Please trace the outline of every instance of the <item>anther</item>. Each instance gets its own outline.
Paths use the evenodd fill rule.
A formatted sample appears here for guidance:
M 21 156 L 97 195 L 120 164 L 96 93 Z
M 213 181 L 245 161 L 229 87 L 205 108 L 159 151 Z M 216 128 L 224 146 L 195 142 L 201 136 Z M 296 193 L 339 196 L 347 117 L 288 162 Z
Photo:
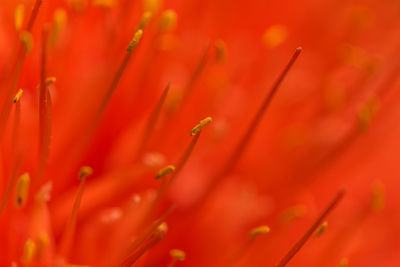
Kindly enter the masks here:
M 382 183 L 378 182 L 373 186 L 372 190 L 371 201 L 371 210 L 375 212 L 379 212 L 380 211 L 384 208 L 385 200 L 385 193 L 384 186 Z
M 181 261 L 184 261 L 185 260 L 186 254 L 185 252 L 179 249 L 174 249 L 170 250 L 170 256 L 174 259 Z
M 225 62 L 227 57 L 227 48 L 225 42 L 223 40 L 219 39 L 220 40 L 215 41 L 216 55 L 216 60 L 219 62 Z
M 15 15 L 14 13 L 15 18 L 13 19 L 15 19 L 14 24 L 15 22 L 15 29 L 18 31 L 20 31 L 22 27 L 24 19 L 24 5 L 20 4 L 16 7 L 15 11 Z
M 267 48 L 272 49 L 277 47 L 283 43 L 286 39 L 288 34 L 286 27 L 282 25 L 273 25 L 266 30 L 262 38 L 264 44 Z
M 169 174 L 174 172 L 176 168 L 172 165 L 169 165 L 167 166 L 159 171 L 155 176 L 158 180 L 159 179 Z
M 30 177 L 28 173 L 25 173 L 21 175 L 17 181 L 16 185 L 15 198 L 15 205 L 17 208 L 21 208 L 24 206 L 25 206 L 28 196 L 30 181 Z
M 24 46 L 26 52 L 28 52 L 32 51 L 33 47 L 33 38 L 31 33 L 27 31 L 25 31 L 21 33 L 20 39 Z
M 265 225 L 264 226 L 260 226 L 252 229 L 249 233 L 249 237 L 252 239 L 256 238 L 257 236 L 264 235 L 270 232 L 270 227 Z
M 145 11 L 147 12 L 144 12 L 140 20 L 138 28 L 140 29 L 144 29 L 148 24 L 150 21 L 152 17 L 152 13 L 149 11 Z
M 82 166 L 78 174 L 79 179 L 83 179 L 85 177 L 89 176 L 93 174 L 93 169 L 91 167 L 87 166 Z
M 31 263 L 35 255 L 36 250 L 36 246 L 34 242 L 30 239 L 28 239 L 25 243 L 24 245 L 23 252 L 22 256 L 21 261 L 23 264 L 27 264 Z
M 163 32 L 171 31 L 176 27 L 177 21 L 177 15 L 175 11 L 170 9 L 168 10 L 167 10 L 162 13 L 160 21 L 159 26 L 160 31 Z
M 140 29 L 136 31 L 133 38 L 130 43 L 127 49 L 127 52 L 130 53 L 138 44 L 141 39 L 143 34 L 143 30 L 141 29 Z
M 348 259 L 346 258 L 344 258 L 339 262 L 338 267 L 347 267 L 348 265 Z
M 200 132 L 206 125 L 212 122 L 212 118 L 210 117 L 208 117 L 204 119 L 199 122 L 200 123 L 196 125 L 191 131 L 191 136 L 193 136 Z
M 17 103 L 20 99 L 23 93 L 23 90 L 21 89 L 19 89 L 15 96 L 13 100 L 13 103 Z
M 325 231 L 328 225 L 328 224 L 326 221 L 322 223 L 317 229 L 314 233 L 315 236 L 317 237 L 322 235 Z

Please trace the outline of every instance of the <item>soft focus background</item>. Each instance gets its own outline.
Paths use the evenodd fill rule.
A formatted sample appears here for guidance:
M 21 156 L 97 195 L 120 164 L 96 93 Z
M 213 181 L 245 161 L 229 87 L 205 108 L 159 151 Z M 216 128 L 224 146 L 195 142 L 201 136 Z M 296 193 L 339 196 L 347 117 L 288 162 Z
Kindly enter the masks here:
M 69 263 L 94 266 L 118 266 L 129 253 L 129 246 L 143 230 L 139 225 L 154 199 L 160 184 L 154 177 L 159 169 L 169 164 L 176 164 L 191 141 L 190 130 L 201 120 L 210 115 L 214 121 L 205 127 L 190 158 L 176 178 L 165 200 L 157 209 L 157 217 L 173 203 L 178 207 L 167 219 L 168 232 L 164 239 L 141 257 L 136 266 L 167 266 L 170 261 L 169 250 L 176 248 L 186 252 L 186 259 L 176 266 L 274 266 L 306 231 L 341 188 L 346 188 L 346 196 L 327 217 L 328 227 L 321 236 L 311 238 L 287 266 L 347 266 L 366 267 L 370 266 L 391 267 L 399 265 L 400 237 L 400 167 L 397 156 L 400 146 L 400 97 L 398 76 L 400 68 L 400 0 L 306 0 L 302 1 L 172 0 L 45 0 L 42 5 L 32 32 L 34 43 L 32 52 L 27 54 L 17 86 L 25 91 L 21 99 L 21 132 L 17 141 L 23 152 L 23 162 L 18 172 L 35 174 L 38 165 L 40 60 L 42 31 L 45 26 L 49 31 L 46 77 L 56 77 L 56 82 L 49 86 L 52 102 L 52 127 L 50 153 L 45 173 L 40 181 L 32 181 L 27 206 L 16 210 L 11 199 L 0 219 L 0 266 L 21 266 L 24 242 L 45 233 L 48 238 L 42 257 L 37 256 L 29 266 L 53 266 L 64 227 L 70 215 L 79 182 L 76 176 L 81 166 L 90 165 L 95 171 L 87 181 L 80 209 L 72 249 L 63 259 Z M 14 68 L 21 31 L 15 28 L 15 9 L 20 3 L 25 7 L 24 26 L 35 1 L 0 1 L 0 71 L 1 103 L 5 102 Z M 280 88 L 238 162 L 211 193 L 207 191 L 211 182 L 225 165 L 278 76 L 298 46 L 304 49 Z M 121 62 L 144 11 L 151 11 L 153 15 L 95 132 L 85 141 L 99 105 Z M 4 196 L 14 165 L 15 147 L 12 124 L 15 113 L 12 109 L 2 143 L 0 193 Z M 155 127 L 143 152 L 135 158 L 147 122 L 168 82 L 171 86 Z M 52 183 L 51 198 L 38 209 L 35 196 L 48 181 Z M 270 225 L 271 233 L 256 238 L 248 247 L 248 232 L 260 225 Z M 162 30 L 164 10 L 176 11 L 176 22 Z

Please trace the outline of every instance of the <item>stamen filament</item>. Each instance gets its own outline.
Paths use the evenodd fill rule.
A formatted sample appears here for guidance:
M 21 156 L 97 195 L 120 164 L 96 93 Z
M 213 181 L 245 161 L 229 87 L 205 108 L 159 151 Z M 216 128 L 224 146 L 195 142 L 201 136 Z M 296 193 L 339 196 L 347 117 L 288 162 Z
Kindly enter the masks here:
M 327 207 L 322 213 L 316 220 L 312 226 L 309 229 L 303 236 L 292 248 L 282 259 L 276 266 L 277 267 L 282 267 L 286 266 L 288 262 L 292 259 L 303 246 L 306 242 L 319 226 L 328 214 L 336 207 L 339 202 L 343 197 L 345 193 L 345 191 L 344 190 L 340 190 Z

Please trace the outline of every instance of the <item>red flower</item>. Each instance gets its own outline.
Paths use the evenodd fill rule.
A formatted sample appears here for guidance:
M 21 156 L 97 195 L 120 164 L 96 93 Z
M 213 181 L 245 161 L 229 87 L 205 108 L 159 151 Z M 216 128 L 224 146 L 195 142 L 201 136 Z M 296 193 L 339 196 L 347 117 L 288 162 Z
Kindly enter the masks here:
M 0 139 L 2 150 L 0 161 L 0 218 L 1 266 L 131 266 L 255 266 L 396 266 L 399 248 L 397 237 L 400 232 L 397 199 L 399 170 L 395 154 L 400 128 L 396 127 L 398 96 L 398 4 L 394 1 L 379 2 L 295 1 L 271 3 L 267 1 L 176 1 L 83 0 L 51 1 L 3 2 L 0 11 Z

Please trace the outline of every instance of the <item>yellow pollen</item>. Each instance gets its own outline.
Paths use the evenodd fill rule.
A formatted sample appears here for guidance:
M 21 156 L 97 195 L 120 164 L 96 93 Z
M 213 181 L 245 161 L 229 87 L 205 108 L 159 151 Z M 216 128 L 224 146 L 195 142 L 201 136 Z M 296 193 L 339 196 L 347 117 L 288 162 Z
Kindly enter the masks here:
M 252 238 L 252 239 L 258 237 L 256 236 L 264 235 L 270 232 L 270 227 L 265 225 L 266 226 L 260 226 L 252 229 L 249 234 L 249 237 Z
M 21 4 L 20 4 L 16 7 L 14 17 L 15 15 L 15 29 L 18 31 L 20 31 L 22 27 L 24 19 L 24 6 Z
M 17 103 L 20 99 L 23 93 L 23 90 L 21 89 L 19 89 L 15 96 L 13 100 L 14 103 Z
M 162 5 L 163 4 L 161 0 L 143 0 L 143 7 L 144 11 L 149 11 L 154 14 L 155 14 L 161 9 Z
M 316 233 L 314 233 L 316 237 L 321 236 L 325 231 L 328 225 L 329 224 L 325 221 L 326 222 L 323 222 L 315 232 Z
M 197 134 L 208 124 L 212 122 L 212 118 L 210 117 L 208 117 L 200 121 L 200 123 L 195 126 L 191 131 L 191 136 L 193 136 Z
M 180 261 L 184 261 L 186 256 L 186 253 L 183 251 L 179 249 L 174 249 L 170 250 L 170 256 L 175 259 Z
M 282 25 L 274 25 L 270 27 L 264 32 L 262 39 L 264 44 L 267 48 L 272 49 L 277 47 L 283 43 L 287 38 L 288 33 L 286 27 Z
M 226 44 L 223 40 L 219 39 L 220 40 L 216 40 L 215 44 L 216 50 L 216 60 L 219 62 L 225 62 L 227 57 L 227 49 Z
M 88 0 L 67 0 L 67 1 L 71 8 L 73 8 L 75 11 L 80 12 L 84 10 L 88 5 Z
M 381 182 L 377 182 L 373 187 L 372 190 L 371 203 L 371 207 L 372 211 L 377 212 L 383 210 L 385 203 L 385 191 L 384 186 Z
M 22 256 L 21 261 L 23 264 L 27 264 L 31 263 L 34 257 L 36 250 L 36 246 L 34 242 L 30 239 L 28 239 L 25 243 L 24 245 L 23 252 Z
M 116 2 L 115 0 L 94 0 L 92 3 L 93 6 L 97 6 L 102 7 L 110 8 L 114 6 L 115 6 Z
M 164 222 L 160 224 L 157 228 L 153 234 L 153 236 L 155 236 L 164 237 L 166 234 L 168 230 L 168 226 L 166 222 Z
M 379 106 L 379 100 L 375 98 L 371 98 L 373 99 L 368 100 L 361 108 L 358 113 L 358 120 L 360 128 L 364 131 L 367 130 L 376 114 L 378 112 Z
M 344 258 L 339 262 L 338 267 L 347 267 L 348 265 L 348 259 L 346 258 Z
M 93 174 L 93 169 L 91 167 L 87 166 L 82 166 L 78 174 L 79 179 L 81 179 L 85 177 L 89 176 Z
M 31 33 L 27 31 L 25 31 L 21 33 L 20 39 L 22 42 L 25 48 L 25 51 L 28 52 L 32 51 L 33 47 L 33 38 Z
M 156 175 L 155 177 L 158 179 L 159 179 L 169 174 L 174 172 L 176 168 L 172 165 L 169 165 L 159 171 Z
M 137 30 L 127 49 L 127 52 L 130 53 L 138 44 L 141 39 L 143 34 L 143 30 L 142 29 L 138 29 L 140 30 Z
M 54 77 L 50 77 L 46 78 L 46 82 L 45 80 L 47 86 L 48 86 L 56 82 L 56 78 Z
M 53 17 L 53 23 L 51 32 L 50 37 L 50 43 L 54 46 L 59 37 L 61 33 L 64 29 L 66 25 L 67 21 L 67 14 L 65 10 L 61 8 L 59 8 L 55 10 Z
M 306 207 L 303 205 L 297 205 L 287 209 L 282 215 L 280 219 L 282 223 L 286 224 L 291 222 L 303 216 L 305 216 L 304 215 L 306 211 Z
M 40 258 L 44 255 L 45 250 L 49 247 L 50 243 L 50 239 L 48 235 L 49 234 L 44 233 L 40 233 L 37 238 L 37 251 L 36 253 L 39 259 Z
M 148 24 L 150 21 L 152 17 L 152 13 L 149 11 L 145 11 L 147 12 L 144 12 L 140 20 L 138 28 L 140 29 L 144 29 Z
M 22 208 L 26 203 L 28 196 L 30 181 L 30 177 L 28 173 L 23 173 L 19 178 L 16 184 L 15 199 L 15 206 L 18 208 Z
M 164 32 L 171 31 L 176 27 L 177 21 L 177 15 L 175 11 L 170 9 L 168 10 L 167 10 L 162 13 L 160 21 L 159 26 L 160 31 Z

